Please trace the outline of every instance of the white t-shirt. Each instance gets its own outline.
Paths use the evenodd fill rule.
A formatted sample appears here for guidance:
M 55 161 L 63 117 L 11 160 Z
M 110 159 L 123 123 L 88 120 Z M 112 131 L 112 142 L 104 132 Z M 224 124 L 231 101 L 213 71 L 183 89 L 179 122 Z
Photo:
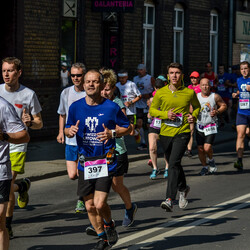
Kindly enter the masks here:
M 68 71 L 67 69 L 64 73 L 63 70 L 61 70 L 61 75 L 62 87 L 67 87 L 69 83 L 68 78 Z
M 146 74 L 146 75 L 142 77 L 136 76 L 133 79 L 137 87 L 142 95 L 145 94 L 151 94 L 154 90 L 154 89 L 151 83 L 151 79 L 152 77 L 148 74 Z M 136 107 L 139 108 L 144 109 L 144 113 L 146 113 L 148 112 L 147 99 L 142 98 L 137 102 L 136 103 Z
M 116 85 L 119 89 L 121 93 L 121 98 L 123 102 L 123 103 L 127 101 L 131 101 L 136 97 L 141 95 L 141 94 L 137 87 L 135 83 L 129 80 L 123 85 L 119 82 Z M 134 104 L 129 107 L 126 107 L 126 114 L 128 115 L 132 115 L 136 114 L 136 105 Z
M 85 97 L 86 95 L 85 91 L 83 91 L 79 92 L 75 91 L 75 86 L 71 86 L 69 87 L 64 89 L 61 94 L 60 98 L 60 102 L 57 113 L 61 115 L 66 115 L 66 120 L 67 122 L 68 115 L 68 111 L 71 104 L 76 101 L 80 99 Z M 76 138 L 75 136 L 72 138 L 65 137 L 65 140 L 66 144 L 70 145 L 77 146 Z
M 20 131 L 25 130 L 25 126 L 19 118 L 13 106 L 1 97 L 0 98 L 0 128 L 2 132 L 7 133 L 15 133 Z M 10 160 L 9 157 L 9 143 L 5 141 L 0 141 L 0 181 L 12 179 L 11 166 Z
M 26 87 L 21 84 L 18 90 L 14 92 L 8 92 L 5 88 L 5 84 L 0 84 L 0 96 L 1 96 L 14 106 L 19 118 L 21 119 L 22 117 L 23 110 L 26 109 L 26 112 L 32 114 L 30 115 L 35 115 L 41 112 L 43 110 L 42 109 L 39 102 L 37 97 L 34 91 Z M 25 144 L 10 144 L 10 153 L 15 152 L 27 152 L 27 143 L 23 143 Z

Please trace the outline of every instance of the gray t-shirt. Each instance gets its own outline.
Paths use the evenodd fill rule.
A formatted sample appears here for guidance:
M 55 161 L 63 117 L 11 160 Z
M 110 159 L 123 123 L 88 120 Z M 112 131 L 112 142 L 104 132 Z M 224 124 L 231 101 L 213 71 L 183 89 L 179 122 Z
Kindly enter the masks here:
M 0 98 L 0 128 L 2 132 L 7 133 L 15 133 L 20 131 L 25 130 L 25 126 L 19 118 L 13 106 L 1 97 Z M 0 181 L 12 179 L 11 169 L 11 165 L 9 157 L 9 143 L 5 141 L 0 141 Z
M 30 113 L 33 115 L 40 113 L 42 109 L 39 102 L 37 97 L 34 91 L 20 84 L 20 85 L 19 89 L 14 92 L 8 92 L 5 88 L 5 84 L 0 84 L 0 96 L 2 97 L 14 106 L 19 118 L 21 119 L 22 117 L 23 110 L 26 109 L 26 113 Z M 23 143 L 25 144 L 10 144 L 10 153 L 15 152 L 26 152 L 27 150 L 27 143 Z

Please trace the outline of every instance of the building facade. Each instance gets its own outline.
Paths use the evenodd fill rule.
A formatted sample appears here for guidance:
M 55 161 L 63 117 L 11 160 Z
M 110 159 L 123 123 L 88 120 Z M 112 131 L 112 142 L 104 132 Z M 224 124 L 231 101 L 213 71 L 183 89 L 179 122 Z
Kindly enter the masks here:
M 182 63 L 184 67 L 185 80 L 188 81 L 189 74 L 195 70 L 201 73 L 205 70 L 205 63 L 212 60 L 215 72 L 219 64 L 223 64 L 228 68 L 244 59 L 248 60 L 250 39 L 250 1 L 244 0 L 217 0 L 137 0 L 117 1 L 109 0 L 103 1 L 91 0 L 87 1 L 79 0 L 42 0 L 38 1 L 24 0 L 9 0 L 2 3 L 0 22 L 3 33 L 0 43 L 0 59 L 9 56 L 18 56 L 23 62 L 23 74 L 21 82 L 36 91 L 43 109 L 42 114 L 44 122 L 44 128 L 31 136 L 36 137 L 56 136 L 58 128 L 58 119 L 57 110 L 61 90 L 60 69 L 61 62 L 66 62 L 68 66 L 77 61 L 83 62 L 88 69 L 93 68 L 110 67 L 116 70 L 123 68 L 127 69 L 131 79 L 136 73 L 136 68 L 139 63 L 145 63 L 149 73 L 155 76 L 166 73 L 167 65 L 173 61 Z

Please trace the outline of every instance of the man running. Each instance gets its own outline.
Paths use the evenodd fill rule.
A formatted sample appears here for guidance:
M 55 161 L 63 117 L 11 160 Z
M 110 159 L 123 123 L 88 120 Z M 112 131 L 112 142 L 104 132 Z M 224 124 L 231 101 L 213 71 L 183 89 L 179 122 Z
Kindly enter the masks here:
M 190 138 L 190 123 L 194 123 L 199 113 L 200 105 L 196 95 L 194 91 L 182 85 L 183 69 L 182 65 L 178 63 L 171 63 L 168 67 L 168 75 L 170 84 L 158 90 L 153 99 L 150 109 L 150 115 L 162 119 L 162 122 L 160 134 L 160 139 L 169 165 L 168 176 L 168 183 L 166 195 L 166 200 L 161 203 L 161 207 L 168 212 L 172 212 L 173 208 L 173 200 L 175 200 L 178 189 L 180 193 L 179 202 L 179 207 L 184 208 L 187 206 L 188 202 L 186 198 L 190 188 L 186 183 L 185 175 L 181 164 L 181 160 L 183 156 Z M 192 105 L 193 109 L 192 115 L 189 112 L 190 104 Z
M 213 150 L 212 146 L 217 132 L 217 115 L 222 113 L 227 110 L 227 106 L 220 95 L 216 93 L 211 93 L 211 89 L 209 79 L 205 78 L 200 80 L 200 85 L 201 93 L 196 94 L 201 105 L 200 112 L 196 124 L 197 125 L 196 138 L 198 149 L 199 158 L 202 165 L 202 169 L 200 173 L 201 176 L 207 175 L 210 171 L 211 174 L 217 171 L 217 168 L 215 164 L 215 160 L 213 158 Z M 206 156 L 208 156 L 208 166 L 206 160 Z
M 214 92 L 216 91 L 218 82 L 218 77 L 216 73 L 214 71 L 213 73 L 213 68 L 212 61 L 211 63 L 210 61 L 205 64 L 206 70 L 205 72 L 201 74 L 201 78 L 205 78 L 209 79 L 211 88 L 211 91 Z
M 84 77 L 84 89 L 86 92 L 86 97 L 74 102 L 69 109 L 68 119 L 65 130 L 65 134 L 70 138 L 76 136 L 80 156 L 78 166 L 79 175 L 78 182 L 78 195 L 83 196 L 90 221 L 99 237 L 99 241 L 94 249 L 105 249 L 115 244 L 119 238 L 115 228 L 114 222 L 111 217 L 111 212 L 107 202 L 108 195 L 112 182 L 113 176 L 116 170 L 117 162 L 115 154 L 115 138 L 129 134 L 131 130 L 129 121 L 116 103 L 102 97 L 101 92 L 104 87 L 103 76 L 98 70 L 89 70 Z
M 13 57 L 8 57 L 2 60 L 2 76 L 5 83 L 0 85 L 0 96 L 1 96 L 14 106 L 19 118 L 21 119 L 26 126 L 34 130 L 41 129 L 43 125 L 41 114 L 41 107 L 37 97 L 34 91 L 30 89 L 19 83 L 19 79 L 22 73 L 22 65 L 21 61 L 17 58 Z M 15 196 L 14 192 L 18 192 L 18 196 L 17 200 L 19 208 L 25 208 L 29 202 L 29 198 L 28 191 L 30 187 L 30 180 L 27 178 L 23 179 L 19 184 L 14 184 L 18 173 L 23 175 L 27 149 L 27 143 L 23 143 L 18 145 L 10 144 L 10 157 L 12 173 L 12 184 L 10 193 L 10 197 L 7 210 L 6 217 L 6 226 L 9 232 L 10 238 L 13 238 L 13 232 L 11 226 L 12 221 L 13 217 L 13 213 L 15 204 Z
M 239 97 L 238 111 L 237 114 L 236 123 L 237 133 L 236 150 L 238 159 L 237 160 L 234 164 L 234 166 L 237 170 L 242 171 L 243 169 L 243 163 L 242 161 L 244 149 L 244 141 L 246 133 L 247 127 L 249 127 L 250 125 L 250 70 L 250 64 L 246 61 L 240 63 L 240 70 L 242 77 L 238 78 L 237 81 L 238 89 L 237 93 L 233 93 L 231 97 L 235 98 Z
M 9 237 L 8 232 L 6 226 L 6 212 L 10 194 L 12 174 L 11 171 L 11 164 L 9 154 L 9 143 L 27 143 L 29 140 L 29 136 L 24 125 L 18 116 L 13 106 L 1 97 L 0 98 L 0 128 L 0 164 L 1 168 L 0 175 L 0 249 L 6 250 L 9 246 Z
M 71 104 L 76 101 L 86 96 L 83 86 L 84 80 L 84 75 L 86 72 L 86 68 L 84 64 L 80 63 L 74 63 L 71 68 L 71 78 L 74 85 L 64 89 L 61 94 L 60 99 L 60 103 L 58 108 L 59 120 L 59 133 L 56 140 L 60 143 L 66 143 L 65 150 L 65 156 L 68 175 L 70 179 L 75 180 L 77 176 L 78 149 L 76 139 L 75 137 L 71 138 L 64 138 L 64 127 L 67 120 L 68 114 L 68 110 Z M 75 210 L 76 213 L 82 213 L 86 211 L 85 205 L 82 197 L 79 197 Z

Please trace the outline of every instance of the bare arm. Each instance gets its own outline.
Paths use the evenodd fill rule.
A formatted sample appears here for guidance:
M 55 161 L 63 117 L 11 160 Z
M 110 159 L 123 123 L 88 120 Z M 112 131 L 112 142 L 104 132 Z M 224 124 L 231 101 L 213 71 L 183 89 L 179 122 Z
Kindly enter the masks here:
M 227 107 L 226 103 L 223 100 L 220 95 L 216 94 L 215 95 L 215 101 L 217 106 L 218 106 L 220 107 L 216 110 L 212 110 L 214 111 L 210 112 L 211 117 L 215 116 L 216 115 L 220 114 L 226 111 Z
M 28 132 L 25 130 L 20 131 L 15 133 L 6 133 L 9 137 L 7 141 L 7 142 L 15 144 L 25 143 L 29 142 L 30 138 Z M 1 130 L 0 135 L 0 140 L 2 141 L 4 140 L 3 136 L 3 132 Z
M 35 130 L 37 129 L 41 129 L 43 127 L 43 123 L 41 115 L 41 113 L 39 113 L 32 115 L 32 118 L 31 115 L 25 112 L 25 108 L 23 111 L 22 118 L 23 123 L 28 127 L 30 127 L 30 128 Z M 33 121 L 32 119 L 33 116 Z
M 57 138 L 58 143 L 62 143 L 63 145 L 64 141 L 64 128 L 66 120 L 66 115 L 59 115 L 59 132 Z

